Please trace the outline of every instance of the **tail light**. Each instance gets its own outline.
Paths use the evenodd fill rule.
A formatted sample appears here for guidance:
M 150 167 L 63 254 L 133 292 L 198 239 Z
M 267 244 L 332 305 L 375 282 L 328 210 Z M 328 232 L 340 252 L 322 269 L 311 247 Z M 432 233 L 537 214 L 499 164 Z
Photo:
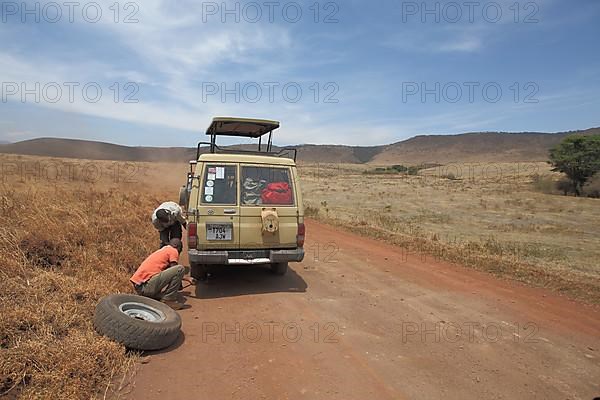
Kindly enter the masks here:
M 188 249 L 195 249 L 197 246 L 197 224 L 195 223 L 188 223 L 187 229 L 188 237 Z
M 297 237 L 297 243 L 298 247 L 303 247 L 305 240 L 305 225 L 304 223 L 300 223 L 298 224 Z

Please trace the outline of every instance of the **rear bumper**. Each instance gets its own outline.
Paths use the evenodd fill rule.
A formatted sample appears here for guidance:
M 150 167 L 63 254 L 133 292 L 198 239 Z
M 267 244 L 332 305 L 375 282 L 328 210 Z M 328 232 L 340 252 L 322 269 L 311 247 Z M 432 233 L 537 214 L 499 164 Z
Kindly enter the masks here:
M 212 265 L 216 264 L 223 265 L 251 265 L 290 262 L 299 262 L 303 260 L 304 256 L 304 248 L 297 248 L 295 249 L 273 250 L 226 251 L 202 251 L 194 249 L 188 251 L 189 260 L 191 264 L 203 264 Z

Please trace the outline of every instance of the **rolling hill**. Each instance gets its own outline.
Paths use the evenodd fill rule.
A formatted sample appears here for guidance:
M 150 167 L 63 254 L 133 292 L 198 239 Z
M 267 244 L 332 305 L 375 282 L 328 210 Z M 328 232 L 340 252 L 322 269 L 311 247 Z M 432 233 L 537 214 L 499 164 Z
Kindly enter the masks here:
M 427 162 L 438 163 L 461 162 L 480 162 L 484 161 L 499 162 L 532 161 L 547 161 L 549 149 L 557 144 L 567 136 L 573 134 L 600 134 L 600 128 L 594 128 L 583 131 L 576 131 L 560 133 L 499 133 L 495 132 L 477 133 L 468 133 L 456 135 L 444 135 L 418 136 L 387 146 L 368 162 L 375 164 L 384 164 L 397 163 L 415 164 Z
M 405 164 L 491 161 L 496 162 L 539 161 L 547 161 L 548 150 L 567 136 L 573 134 L 600 134 L 600 128 L 593 128 L 583 131 L 576 131 L 557 133 L 512 133 L 490 132 L 468 133 L 453 135 L 422 135 L 389 145 L 373 146 L 318 145 L 308 144 L 293 146 L 298 149 L 298 158 L 299 162 L 394 164 Z M 176 147 L 133 147 L 93 141 L 51 138 L 41 138 L 6 144 L 0 144 L 0 153 L 4 153 L 71 158 L 124 161 L 170 162 L 186 162 L 195 157 L 196 148 Z M 283 147 L 273 147 L 278 150 Z
M 23 141 L 10 144 L 0 145 L 0 153 L 7 153 L 31 155 L 99 160 L 132 161 L 177 161 L 182 159 L 186 160 L 190 157 L 193 158 L 194 149 L 185 148 L 133 147 L 93 141 L 70 139 L 48 138 L 41 138 Z

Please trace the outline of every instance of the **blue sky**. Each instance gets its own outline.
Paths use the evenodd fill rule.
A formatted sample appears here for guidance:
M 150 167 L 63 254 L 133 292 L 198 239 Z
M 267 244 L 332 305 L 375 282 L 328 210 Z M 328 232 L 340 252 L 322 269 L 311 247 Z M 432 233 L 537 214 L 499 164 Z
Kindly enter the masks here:
M 0 26 L 0 79 L 2 86 L 0 109 L 0 141 L 17 141 L 37 137 L 61 137 L 91 139 L 130 145 L 193 146 L 202 136 L 212 116 L 237 116 L 279 119 L 283 125 L 276 138 L 276 144 L 325 143 L 360 145 L 390 143 L 420 134 L 445 134 L 472 131 L 562 131 L 600 126 L 600 2 L 595 0 L 561 1 L 557 0 L 525 1 L 505 0 L 472 2 L 342 1 L 202 2 L 185 0 L 130 2 L 79 2 L 70 8 L 62 2 L 3 2 Z

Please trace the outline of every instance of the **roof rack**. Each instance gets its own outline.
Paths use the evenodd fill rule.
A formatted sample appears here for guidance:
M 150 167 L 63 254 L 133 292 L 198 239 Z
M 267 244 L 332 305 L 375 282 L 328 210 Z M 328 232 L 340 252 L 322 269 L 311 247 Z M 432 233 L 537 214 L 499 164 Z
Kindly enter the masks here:
M 292 148 L 287 148 L 276 152 L 272 151 L 272 140 L 273 130 L 280 128 L 280 122 L 272 120 L 226 117 L 215 117 L 205 133 L 210 136 L 210 142 L 202 142 L 198 143 L 196 159 L 200 157 L 200 149 L 202 145 L 210 145 L 210 153 L 236 153 L 260 155 L 267 155 L 279 157 L 283 157 L 285 153 L 293 153 L 293 160 L 296 161 L 297 151 Z M 216 136 L 232 136 L 259 139 L 257 151 L 234 149 L 223 149 L 216 145 Z M 266 145 L 266 149 L 263 150 L 262 137 L 268 133 L 268 140 Z
M 217 154 L 215 153 L 226 154 L 242 154 L 266 156 L 281 157 L 292 158 L 295 163 L 297 156 L 297 149 L 293 148 L 285 148 L 278 151 L 251 150 L 235 149 L 225 149 L 220 147 L 214 143 L 210 142 L 199 142 L 197 147 L 196 160 L 198 160 L 201 153 L 201 149 L 202 145 L 206 145 L 210 146 L 210 153 Z

